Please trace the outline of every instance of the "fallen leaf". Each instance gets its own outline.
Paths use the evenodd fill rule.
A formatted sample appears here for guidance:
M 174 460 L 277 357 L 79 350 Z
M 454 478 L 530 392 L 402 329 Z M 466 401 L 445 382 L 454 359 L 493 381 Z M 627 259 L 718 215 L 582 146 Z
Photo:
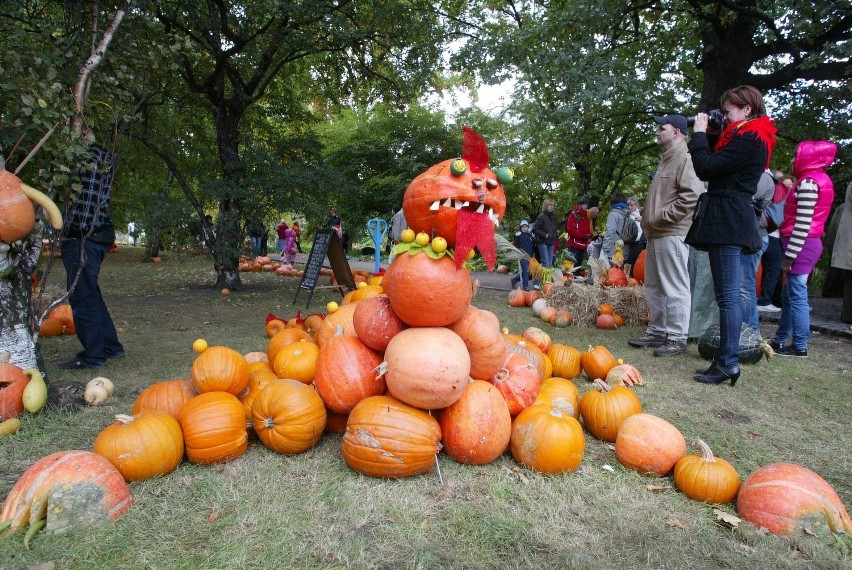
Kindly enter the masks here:
M 662 492 L 671 489 L 671 487 L 669 486 L 662 486 L 658 485 L 648 484 L 647 486 L 646 484 L 646 489 L 652 492 Z
M 734 528 L 738 527 L 741 521 L 743 520 L 736 516 L 714 507 L 713 511 L 716 515 L 718 521 L 727 525 Z
M 806 534 L 810 536 L 816 536 L 816 534 L 809 528 L 804 528 L 803 531 Z
M 421 524 L 420 526 L 421 530 L 427 530 L 429 527 L 429 521 L 428 519 L 424 519 Z
M 615 452 L 615 445 L 613 444 L 607 444 L 606 446 L 609 451 Z
M 529 479 L 521 472 L 519 468 L 515 467 L 516 468 L 510 468 L 504 465 L 503 470 L 507 472 L 509 475 L 517 477 L 519 481 L 526 485 L 530 484 L 529 483 Z
M 665 521 L 668 526 L 684 529 L 686 529 L 686 525 L 679 520 L 675 519 L 671 520 Z
M 218 518 L 218 512 L 215 506 L 213 507 L 212 507 L 207 519 L 207 523 L 211 523 L 215 522 Z
M 614 473 L 615 471 L 613 467 L 607 464 L 606 464 L 602 466 L 602 470 L 603 469 L 607 471 L 612 472 Z

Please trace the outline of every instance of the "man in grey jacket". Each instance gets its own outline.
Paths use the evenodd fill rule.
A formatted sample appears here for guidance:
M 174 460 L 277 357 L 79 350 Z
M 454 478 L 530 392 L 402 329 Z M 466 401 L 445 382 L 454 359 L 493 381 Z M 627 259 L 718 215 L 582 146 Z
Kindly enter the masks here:
M 671 356 L 686 353 L 691 305 L 690 286 L 688 267 L 689 249 L 684 242 L 699 195 L 704 192 L 704 185 L 695 174 L 685 138 L 688 129 L 686 117 L 681 115 L 654 116 L 657 125 L 656 138 L 663 151 L 647 197 L 640 226 L 647 237 L 645 269 L 645 287 L 648 306 L 651 318 L 645 333 L 640 337 L 628 340 L 629 345 L 635 347 L 654 347 L 654 356 Z

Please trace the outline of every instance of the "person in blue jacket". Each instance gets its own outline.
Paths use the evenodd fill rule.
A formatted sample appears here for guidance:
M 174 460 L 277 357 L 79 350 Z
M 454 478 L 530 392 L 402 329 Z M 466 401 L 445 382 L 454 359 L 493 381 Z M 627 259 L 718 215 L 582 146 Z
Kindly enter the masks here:
M 534 255 L 533 237 L 529 230 L 529 222 L 523 219 L 520 224 L 520 231 L 516 232 L 513 243 L 517 248 L 526 253 L 531 257 Z M 511 286 L 514 289 L 520 281 L 524 290 L 530 290 L 529 259 L 520 259 L 520 272 L 511 278 Z

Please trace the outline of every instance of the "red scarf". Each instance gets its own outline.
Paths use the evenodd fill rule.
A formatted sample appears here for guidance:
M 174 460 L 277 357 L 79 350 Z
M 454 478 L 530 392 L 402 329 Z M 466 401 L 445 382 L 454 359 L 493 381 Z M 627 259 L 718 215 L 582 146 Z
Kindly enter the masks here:
M 751 132 L 755 133 L 758 140 L 763 143 L 767 151 L 767 157 L 765 168 L 768 168 L 771 160 L 772 153 L 776 144 L 776 129 L 774 121 L 767 116 L 762 116 L 742 121 L 735 123 L 728 124 L 720 135 L 715 146 L 714 151 L 718 151 L 727 145 L 736 136 L 740 136 L 746 133 Z

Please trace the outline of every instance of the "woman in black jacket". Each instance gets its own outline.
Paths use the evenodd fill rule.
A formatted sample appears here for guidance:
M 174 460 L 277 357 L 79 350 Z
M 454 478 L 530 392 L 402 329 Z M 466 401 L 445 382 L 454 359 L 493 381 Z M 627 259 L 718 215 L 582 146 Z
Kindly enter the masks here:
M 556 218 L 554 211 L 555 203 L 553 199 L 545 199 L 542 204 L 541 210 L 534 223 L 531 232 L 535 239 L 542 266 L 547 267 L 553 266 L 554 258 L 554 250 L 553 246 L 558 236 Z
M 696 116 L 693 136 L 688 145 L 695 171 L 700 179 L 708 182 L 708 191 L 701 196 L 685 243 L 709 253 L 716 299 L 720 312 L 720 347 L 713 364 L 693 378 L 698 382 L 717 385 L 729 379 L 733 387 L 740 375 L 738 363 L 739 340 L 743 317 L 739 294 L 740 282 L 741 253 L 759 251 L 762 245 L 751 200 L 763 171 L 768 167 L 775 144 L 775 124 L 766 114 L 762 93 L 752 86 L 739 86 L 728 91 L 721 97 L 721 105 L 725 118 L 725 125 L 712 149 L 707 135 L 708 115 L 700 113 Z

